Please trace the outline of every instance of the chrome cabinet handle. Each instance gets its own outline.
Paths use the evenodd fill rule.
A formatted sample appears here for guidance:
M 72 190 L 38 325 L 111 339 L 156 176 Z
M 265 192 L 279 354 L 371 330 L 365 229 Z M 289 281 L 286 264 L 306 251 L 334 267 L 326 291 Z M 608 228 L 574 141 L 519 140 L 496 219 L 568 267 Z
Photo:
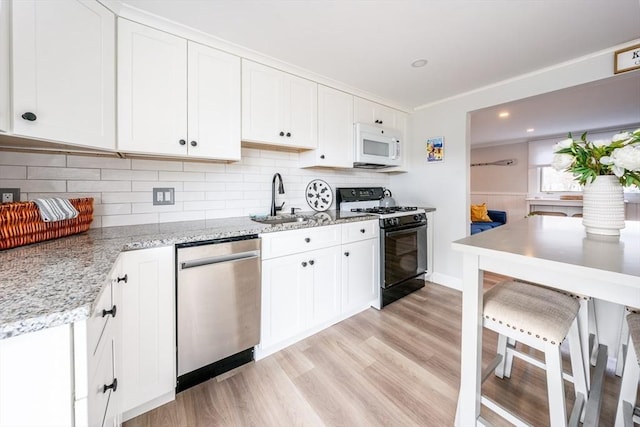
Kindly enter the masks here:
M 312 240 L 308 237 L 306 239 L 305 237 L 305 242 L 308 243 Z
M 351 254 L 347 251 L 348 252 L 344 252 L 344 255 L 347 257 Z
M 117 283 L 120 283 L 122 280 L 124 283 L 128 283 L 128 275 L 126 274 L 122 277 L 117 277 Z
M 302 264 L 302 267 L 306 267 L 307 266 L 307 262 L 305 261 L 304 261 L 300 264 Z
M 313 266 L 315 262 L 314 260 L 309 260 L 309 264 Z

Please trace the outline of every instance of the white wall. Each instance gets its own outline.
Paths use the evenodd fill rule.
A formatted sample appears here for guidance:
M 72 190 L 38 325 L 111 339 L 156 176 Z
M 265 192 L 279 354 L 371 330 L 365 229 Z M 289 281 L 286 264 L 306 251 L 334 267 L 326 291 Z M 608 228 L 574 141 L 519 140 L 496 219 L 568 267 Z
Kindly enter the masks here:
M 325 180 L 334 190 L 336 186 L 364 186 L 368 185 L 387 186 L 389 180 L 386 174 L 356 170 L 302 169 L 298 167 L 298 153 L 243 148 L 241 162 L 227 164 L 169 160 L 124 159 L 108 157 L 83 156 L 48 153 L 31 153 L 0 151 L 0 188 L 20 188 L 22 201 L 46 197 L 94 197 L 94 220 L 91 227 L 101 227 L 229 217 L 269 213 L 271 198 L 271 185 L 273 174 L 278 171 L 284 179 L 285 195 L 276 194 L 277 203 L 286 202 L 284 213 L 297 206 L 304 211 L 312 211 L 305 201 L 304 190 L 310 181 L 317 178 Z M 176 205 L 152 206 L 152 187 L 174 187 Z
M 409 117 L 408 128 L 409 174 L 391 176 L 390 186 L 400 202 L 435 207 L 434 242 L 434 270 L 433 281 L 457 288 L 461 288 L 461 255 L 451 249 L 451 242 L 464 237 L 468 234 L 469 180 L 470 151 L 469 146 L 468 112 L 540 94 L 602 79 L 613 76 L 614 50 L 640 42 L 636 40 L 622 46 L 618 46 L 497 84 L 482 88 L 466 94 L 422 107 Z M 424 141 L 433 136 L 445 136 L 445 161 L 438 164 L 425 164 Z

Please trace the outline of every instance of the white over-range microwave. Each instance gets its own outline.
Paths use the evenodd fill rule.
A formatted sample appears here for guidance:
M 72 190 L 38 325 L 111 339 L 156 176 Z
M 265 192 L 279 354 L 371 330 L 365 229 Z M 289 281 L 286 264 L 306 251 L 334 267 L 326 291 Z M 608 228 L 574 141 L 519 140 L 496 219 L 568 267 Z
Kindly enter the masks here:
M 397 130 L 381 128 L 362 123 L 355 123 L 355 140 L 354 167 L 374 169 L 392 167 L 401 165 L 400 143 L 400 134 Z

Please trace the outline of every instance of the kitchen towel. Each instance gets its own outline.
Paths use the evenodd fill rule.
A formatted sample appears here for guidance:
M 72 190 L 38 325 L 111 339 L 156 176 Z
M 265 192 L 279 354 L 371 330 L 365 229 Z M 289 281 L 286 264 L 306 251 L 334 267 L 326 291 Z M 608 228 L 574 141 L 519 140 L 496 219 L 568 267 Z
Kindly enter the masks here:
M 56 198 L 49 198 L 47 199 L 34 199 L 33 202 L 37 205 L 41 217 L 44 222 L 53 222 L 76 218 L 79 213 L 68 199 Z

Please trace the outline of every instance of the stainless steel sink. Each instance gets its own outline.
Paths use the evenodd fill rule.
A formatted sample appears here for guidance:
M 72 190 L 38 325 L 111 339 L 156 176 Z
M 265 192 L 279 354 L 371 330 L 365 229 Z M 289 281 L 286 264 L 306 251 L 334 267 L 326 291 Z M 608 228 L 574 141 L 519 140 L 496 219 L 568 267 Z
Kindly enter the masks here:
M 252 218 L 253 221 L 263 224 L 274 225 L 289 223 L 303 223 L 308 221 L 308 218 L 303 216 L 275 216 L 277 217 L 267 216 L 269 217 L 257 218 Z

